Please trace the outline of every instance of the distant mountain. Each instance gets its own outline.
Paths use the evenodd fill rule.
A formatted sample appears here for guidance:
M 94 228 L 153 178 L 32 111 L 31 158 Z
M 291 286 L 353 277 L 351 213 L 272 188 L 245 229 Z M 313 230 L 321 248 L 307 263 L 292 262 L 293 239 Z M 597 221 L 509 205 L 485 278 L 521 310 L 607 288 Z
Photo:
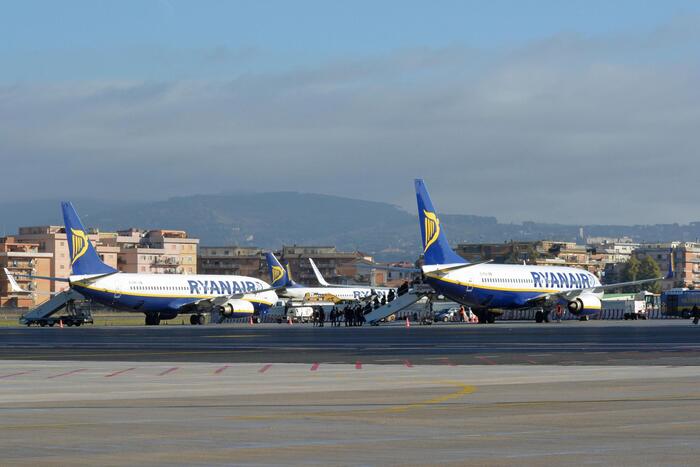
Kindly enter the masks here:
M 335 245 L 340 250 L 361 250 L 381 260 L 415 259 L 420 252 L 420 235 L 416 215 L 390 204 L 323 195 L 292 192 L 246 193 L 177 197 L 162 201 L 121 202 L 94 200 L 74 200 L 75 205 L 86 225 L 106 230 L 113 230 L 131 227 L 180 229 L 201 240 L 201 245 L 252 245 L 264 248 L 278 248 L 282 245 L 300 244 Z M 686 225 L 668 224 L 626 226 L 600 225 L 585 226 L 528 222 L 517 224 L 499 223 L 495 217 L 467 215 L 441 215 L 441 222 L 451 242 L 502 242 L 512 240 L 528 240 L 551 239 L 565 241 L 579 241 L 579 230 L 582 226 L 586 236 L 630 237 L 639 242 L 669 241 L 673 240 L 694 241 L 700 237 L 700 221 Z M 4 235 L 16 233 L 19 226 L 62 223 L 59 203 L 54 201 L 33 201 L 29 202 L 0 204 L 0 232 Z

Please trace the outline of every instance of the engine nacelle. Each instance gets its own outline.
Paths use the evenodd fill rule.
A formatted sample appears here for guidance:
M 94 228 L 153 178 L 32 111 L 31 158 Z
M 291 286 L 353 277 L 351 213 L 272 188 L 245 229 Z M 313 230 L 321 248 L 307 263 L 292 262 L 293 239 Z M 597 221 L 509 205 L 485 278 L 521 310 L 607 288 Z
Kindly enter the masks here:
M 567 303 L 567 308 L 570 313 L 574 315 L 588 315 L 600 312 L 602 305 L 601 300 L 595 295 L 588 293 L 584 293 Z
M 234 313 L 247 313 L 252 314 L 254 310 L 254 307 L 252 303 L 248 301 L 240 299 L 231 299 L 218 306 L 218 310 L 221 314 L 226 316 L 230 315 Z

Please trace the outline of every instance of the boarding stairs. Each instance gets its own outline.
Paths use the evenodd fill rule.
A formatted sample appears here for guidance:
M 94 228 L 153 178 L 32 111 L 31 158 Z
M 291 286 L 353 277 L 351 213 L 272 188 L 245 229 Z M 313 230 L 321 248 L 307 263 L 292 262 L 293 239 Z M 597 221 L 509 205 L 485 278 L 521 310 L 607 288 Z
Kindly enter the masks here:
M 76 301 L 80 301 L 85 300 L 85 297 L 77 291 L 71 289 L 67 289 L 57 294 L 50 299 L 20 317 L 20 324 L 25 324 L 44 319 L 69 306 Z
M 405 309 L 414 304 L 423 298 L 435 292 L 431 287 L 421 284 L 419 284 L 404 294 L 364 315 L 365 321 L 372 325 L 378 325 L 380 320 L 388 317 L 393 314 Z

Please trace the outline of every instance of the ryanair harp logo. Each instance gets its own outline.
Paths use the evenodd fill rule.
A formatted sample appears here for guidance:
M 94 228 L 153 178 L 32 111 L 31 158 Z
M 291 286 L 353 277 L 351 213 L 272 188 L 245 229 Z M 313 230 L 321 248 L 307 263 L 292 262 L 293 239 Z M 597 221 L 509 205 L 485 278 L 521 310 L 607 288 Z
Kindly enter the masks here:
M 88 251 L 88 242 L 87 235 L 81 230 L 71 229 L 72 237 L 72 252 L 73 256 L 72 260 L 71 265 L 73 264 Z
M 272 283 L 274 284 L 279 280 L 283 278 L 285 272 L 283 268 L 282 267 L 277 265 L 273 265 L 271 269 L 272 271 Z
M 424 243 L 424 252 L 436 241 L 440 233 L 440 229 L 439 220 L 435 213 L 423 210 L 424 216 L 424 230 L 425 234 Z

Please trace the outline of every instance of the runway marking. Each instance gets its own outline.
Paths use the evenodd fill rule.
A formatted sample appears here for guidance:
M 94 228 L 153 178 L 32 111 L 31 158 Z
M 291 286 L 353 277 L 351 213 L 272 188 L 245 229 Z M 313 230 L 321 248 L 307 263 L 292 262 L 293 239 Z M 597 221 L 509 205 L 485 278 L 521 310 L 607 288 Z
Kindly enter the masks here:
M 272 364 L 266 364 L 257 371 L 260 373 L 265 373 L 271 366 L 272 368 Z
M 22 375 L 30 373 L 37 370 L 28 370 L 30 371 L 25 371 L 8 374 L 2 375 L 0 375 L 0 379 L 4 379 Z
M 137 368 L 136 367 L 133 367 L 121 370 L 120 370 L 103 376 L 106 378 L 108 378 L 120 375 L 133 370 Z
M 318 362 L 314 362 L 311 367 L 310 370 L 311 371 L 317 371 L 320 365 Z
M 79 369 L 73 370 L 55 375 L 49 376 L 48 375 L 47 379 L 59 378 L 60 377 L 72 375 L 80 372 L 87 371 L 87 369 L 86 368 L 83 368 Z
M 158 374 L 158 376 L 163 376 L 173 372 L 179 369 L 179 367 L 172 367 Z
M 439 384 L 442 384 L 459 387 L 457 391 L 441 396 L 409 404 L 388 407 L 377 409 L 364 409 L 341 411 L 313 412 L 284 413 L 264 415 L 251 415 L 224 417 L 227 420 L 286 420 L 303 419 L 311 417 L 315 417 L 326 418 L 331 417 L 335 418 L 347 416 L 356 416 L 364 414 L 389 413 L 403 413 L 411 410 L 418 409 L 433 405 L 441 404 L 460 397 L 474 393 L 478 387 L 471 385 L 467 385 L 461 382 L 455 381 L 443 381 Z
M 220 374 L 232 365 L 225 365 L 215 370 L 214 374 Z
M 361 370 L 362 368 L 362 363 L 360 361 L 356 361 L 355 364 L 355 369 Z
M 404 360 L 404 365 L 408 368 L 413 368 L 413 364 L 408 360 Z
M 385 409 L 384 412 L 399 413 L 405 412 L 414 409 L 419 409 L 428 406 L 442 403 L 476 392 L 476 386 L 470 385 L 466 385 L 460 382 L 450 381 L 446 381 L 442 383 L 459 387 L 459 390 L 445 395 L 426 400 L 411 404 Z

